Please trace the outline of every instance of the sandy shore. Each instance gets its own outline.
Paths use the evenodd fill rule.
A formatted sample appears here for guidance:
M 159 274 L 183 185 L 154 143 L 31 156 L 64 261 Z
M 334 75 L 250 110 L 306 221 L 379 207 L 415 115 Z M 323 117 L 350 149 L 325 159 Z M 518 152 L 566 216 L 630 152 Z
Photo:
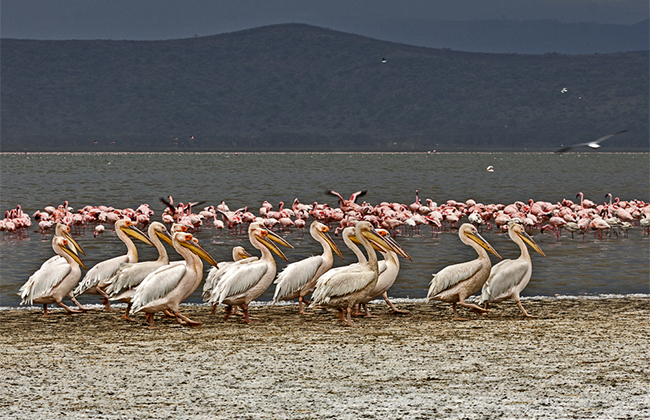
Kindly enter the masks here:
M 299 317 L 296 305 L 254 307 L 251 312 L 261 322 L 244 326 L 235 319 L 224 322 L 221 316 L 210 315 L 207 307 L 183 307 L 183 313 L 205 324 L 197 329 L 184 328 L 167 319 L 155 318 L 162 330 L 149 330 L 140 316 L 135 324 L 122 320 L 118 314 L 95 310 L 90 313 L 68 316 L 57 310 L 52 318 L 42 318 L 39 309 L 0 311 L 0 363 L 3 379 L 0 383 L 0 417 L 21 419 L 54 417 L 106 419 L 123 418 L 325 418 L 348 419 L 371 418 L 650 418 L 650 299 L 629 297 L 617 299 L 535 300 L 523 302 L 527 309 L 539 318 L 523 320 L 513 302 L 496 305 L 487 318 L 463 311 L 470 321 L 452 321 L 450 304 L 401 303 L 411 314 L 391 317 L 385 305 L 373 306 L 380 318 L 356 318 L 357 328 L 342 327 L 331 312 Z

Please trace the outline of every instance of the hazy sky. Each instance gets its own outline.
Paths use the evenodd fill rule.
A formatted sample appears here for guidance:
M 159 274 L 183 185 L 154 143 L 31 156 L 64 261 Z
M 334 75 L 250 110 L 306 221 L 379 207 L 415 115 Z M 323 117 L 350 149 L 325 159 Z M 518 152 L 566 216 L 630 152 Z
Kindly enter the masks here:
M 377 19 L 470 20 L 493 19 L 550 19 L 565 22 L 586 22 L 632 24 L 648 18 L 649 0 L 325 0 L 144 0 L 0 0 L 0 36 L 8 38 L 48 39 L 126 39 L 137 40 L 170 39 L 210 35 L 272 24 L 294 22 L 311 24 L 354 33 L 355 20 Z

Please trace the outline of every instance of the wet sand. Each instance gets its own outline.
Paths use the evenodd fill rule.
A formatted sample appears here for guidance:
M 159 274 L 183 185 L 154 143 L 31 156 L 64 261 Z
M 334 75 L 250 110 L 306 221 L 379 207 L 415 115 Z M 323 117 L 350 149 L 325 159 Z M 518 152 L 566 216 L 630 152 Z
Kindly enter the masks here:
M 37 309 L 0 311 L 0 417 L 21 419 L 53 417 L 106 419 L 137 418 L 294 418 L 298 419 L 323 418 L 349 419 L 370 418 L 650 418 L 650 300 L 646 296 L 605 299 L 556 299 L 523 301 L 527 310 L 539 318 L 523 319 L 512 301 L 496 305 L 487 317 L 460 310 L 470 321 L 451 321 L 451 305 L 439 303 L 398 303 L 412 313 L 393 317 L 383 303 L 370 306 L 380 318 L 356 318 L 357 328 L 343 327 L 331 312 L 299 317 L 296 305 L 252 307 L 251 312 L 260 323 L 242 326 L 235 317 L 224 323 L 222 307 L 214 316 L 206 306 L 183 306 L 182 313 L 205 324 L 195 329 L 182 327 L 169 319 L 155 318 L 160 330 L 150 330 L 139 314 L 134 324 L 98 309 L 86 314 L 66 315 L 57 309 L 52 318 L 43 318 Z

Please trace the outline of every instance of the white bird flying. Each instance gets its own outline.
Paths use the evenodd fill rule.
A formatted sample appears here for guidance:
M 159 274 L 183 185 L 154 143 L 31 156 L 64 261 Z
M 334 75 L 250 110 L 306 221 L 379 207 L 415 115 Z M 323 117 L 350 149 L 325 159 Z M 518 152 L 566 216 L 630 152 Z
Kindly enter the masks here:
M 629 130 L 625 129 L 599 138 L 596 140 L 590 142 L 584 143 L 575 144 L 561 148 L 554 153 L 561 154 L 569 151 L 573 149 L 578 147 L 587 146 L 593 149 L 596 149 L 601 147 L 600 143 L 605 140 L 617 135 L 624 133 Z
M 489 303 L 502 301 L 508 299 L 513 299 L 526 317 L 530 316 L 523 307 L 520 301 L 520 293 L 527 286 L 532 274 L 532 262 L 526 244 L 529 245 L 542 256 L 547 257 L 544 253 L 531 237 L 527 234 L 521 225 L 511 222 L 508 229 L 509 236 L 519 247 L 521 251 L 520 257 L 515 260 L 506 259 L 492 267 L 490 275 L 483 287 L 481 296 L 479 300 L 479 305 L 485 304 L 486 309 Z

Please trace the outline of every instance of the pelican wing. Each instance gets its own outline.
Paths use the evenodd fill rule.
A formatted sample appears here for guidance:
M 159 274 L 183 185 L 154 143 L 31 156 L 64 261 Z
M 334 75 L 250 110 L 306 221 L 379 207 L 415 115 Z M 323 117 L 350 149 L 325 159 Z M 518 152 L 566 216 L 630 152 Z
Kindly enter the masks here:
M 220 305 L 226 298 L 245 292 L 258 283 L 261 278 L 265 275 L 268 269 L 267 264 L 261 261 L 239 264 L 240 262 L 233 264 L 224 274 L 221 280 L 217 285 L 213 293 L 213 297 L 210 301 L 212 304 L 216 299 Z M 243 259 L 241 262 L 247 261 Z
M 531 266 L 527 261 L 520 259 L 514 260 L 505 260 L 493 266 L 489 277 L 483 288 L 480 302 L 489 302 L 499 298 L 503 295 L 508 295 L 512 289 L 520 283 L 525 277 Z
M 480 260 L 476 259 L 468 262 L 448 266 L 433 276 L 428 293 L 427 299 L 430 299 L 442 292 L 449 289 L 457 284 L 470 278 L 478 272 L 483 266 Z
M 103 261 L 97 264 L 89 270 L 74 291 L 74 295 L 79 295 L 91 288 L 98 285 L 101 282 L 112 278 L 123 263 L 127 263 L 128 259 L 127 255 L 117 257 Z
M 114 296 L 124 290 L 136 287 L 138 285 L 150 274 L 165 264 L 158 261 L 144 261 L 146 262 L 134 263 L 125 263 L 121 264 L 116 272 L 109 281 L 111 284 L 106 288 L 106 292 L 111 296 Z
M 300 289 L 313 279 L 320 266 L 323 264 L 323 257 L 319 255 L 310 257 L 306 259 L 289 264 L 278 276 L 275 282 L 277 285 L 274 296 L 273 301 L 275 304 L 284 297 Z
M 356 264 L 351 266 L 341 267 L 328 271 L 320 278 L 312 295 L 313 302 L 311 306 L 315 306 L 321 303 L 328 303 L 332 297 L 344 296 L 362 289 L 374 280 L 375 272 L 366 269 L 362 266 Z
M 186 264 L 172 264 L 161 267 L 146 277 L 136 289 L 131 299 L 132 305 L 130 313 L 136 313 L 151 301 L 162 298 L 168 294 L 174 289 L 185 274 L 186 270 Z
M 236 262 L 232 261 L 229 261 L 227 262 L 219 262 L 217 267 L 212 267 L 208 273 L 204 284 L 203 295 L 204 301 L 209 299 L 211 297 L 213 289 L 214 289 L 228 269 Z
M 382 260 L 378 262 L 378 274 L 380 275 L 386 270 L 388 266 L 386 260 Z
M 57 256 L 58 258 L 53 257 L 46 261 L 28 280 L 19 290 L 19 294 L 22 299 L 21 305 L 27 303 L 31 305 L 33 303 L 33 299 L 44 295 L 48 293 L 64 279 L 71 272 L 71 266 L 63 257 Z

